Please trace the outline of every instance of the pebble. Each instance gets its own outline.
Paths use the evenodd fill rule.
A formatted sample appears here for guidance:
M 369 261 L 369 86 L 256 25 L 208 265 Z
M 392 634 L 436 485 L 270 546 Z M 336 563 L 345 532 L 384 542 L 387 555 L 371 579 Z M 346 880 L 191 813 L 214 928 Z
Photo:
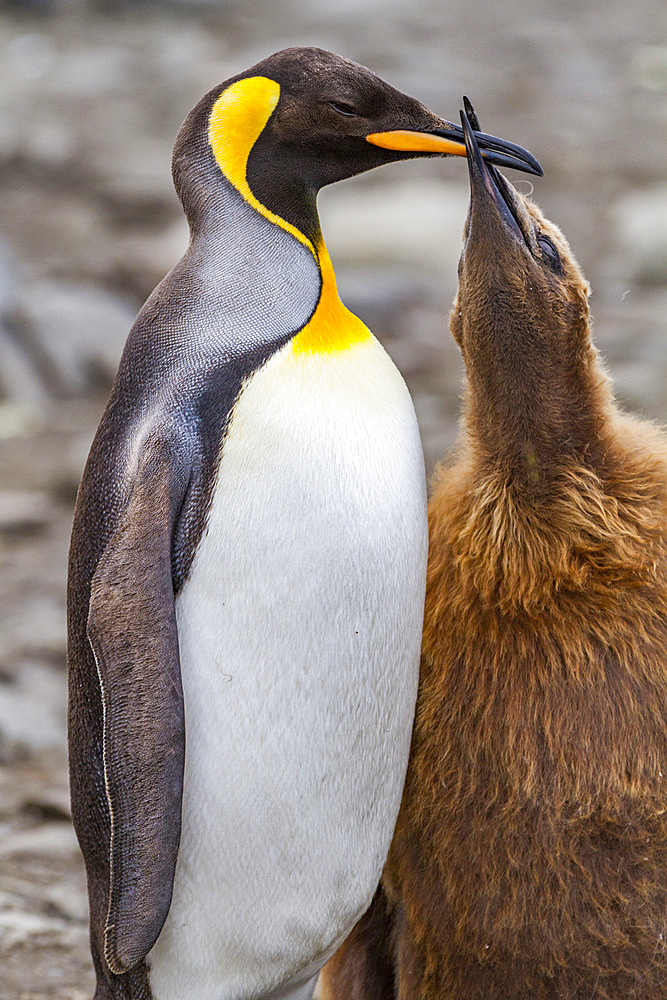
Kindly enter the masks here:
M 25 943 L 28 938 L 61 935 L 64 929 L 61 920 L 48 917 L 15 909 L 0 912 L 0 953 L 9 951 L 17 945 Z
M 628 275 L 643 284 L 663 287 L 667 281 L 667 184 L 661 184 L 628 193 L 618 200 L 613 210 L 613 219 L 617 238 L 624 252 Z
M 0 845 L 0 860 L 4 860 L 12 856 L 30 854 L 40 857 L 69 857 L 78 853 L 78 846 L 73 829 L 70 824 L 49 822 L 41 826 L 17 832 L 5 837 Z
M 24 286 L 17 302 L 17 314 L 25 324 L 27 346 L 52 394 L 58 397 L 83 394 L 103 385 L 109 385 L 115 373 L 125 340 L 136 315 L 135 305 L 124 297 L 96 286 L 64 282 L 42 281 Z
M 5 533 L 20 534 L 33 533 L 47 525 L 54 515 L 53 505 L 49 497 L 45 492 L 24 490 L 12 490 L 0 489 L 0 534 Z
M 62 673 L 42 664 L 28 661 L 22 664 L 13 683 L 0 682 L 0 761 L 6 764 L 15 759 L 19 760 L 36 751 L 63 748 L 66 708 L 66 687 Z M 0 854 L 7 851 L 7 839 L 0 846 Z
M 20 807 L 21 814 L 43 821 L 50 821 L 57 820 L 71 822 L 71 812 L 69 792 L 66 788 L 54 788 L 41 788 L 23 800 Z

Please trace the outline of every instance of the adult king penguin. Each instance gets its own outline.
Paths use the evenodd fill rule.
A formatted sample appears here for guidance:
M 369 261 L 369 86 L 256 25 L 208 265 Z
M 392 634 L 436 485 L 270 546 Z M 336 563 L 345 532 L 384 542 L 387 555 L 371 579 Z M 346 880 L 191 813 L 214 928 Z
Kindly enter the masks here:
M 342 305 L 319 226 L 315 197 L 320 186 L 390 161 L 421 154 L 465 153 L 461 132 L 359 66 L 316 48 L 279 52 L 208 93 L 188 116 L 176 140 L 172 172 L 192 233 L 187 253 L 147 300 L 130 334 L 115 383 L 82 479 L 75 514 L 69 580 L 70 743 L 73 816 L 87 868 L 97 1000 L 305 1000 L 312 992 L 315 975 L 370 903 L 388 850 L 403 787 L 416 692 L 426 569 L 426 517 L 423 461 L 412 403 L 398 371 L 366 327 Z M 490 160 L 538 171 L 529 153 L 491 137 L 479 138 Z

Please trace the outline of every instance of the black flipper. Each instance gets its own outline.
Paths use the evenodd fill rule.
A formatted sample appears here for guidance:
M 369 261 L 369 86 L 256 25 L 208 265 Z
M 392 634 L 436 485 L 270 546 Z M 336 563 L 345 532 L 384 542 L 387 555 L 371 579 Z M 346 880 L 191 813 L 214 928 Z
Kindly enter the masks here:
M 92 579 L 87 633 L 95 658 L 102 696 L 104 728 L 103 743 L 104 777 L 110 825 L 108 905 L 104 928 L 93 928 L 94 937 L 104 942 L 104 960 L 113 974 L 122 975 L 143 960 L 159 935 L 170 906 L 180 833 L 185 740 L 184 712 L 171 566 L 172 535 L 182 495 L 182 478 L 176 474 L 177 457 L 167 442 L 152 442 L 145 449 L 131 491 L 129 502 L 104 550 Z

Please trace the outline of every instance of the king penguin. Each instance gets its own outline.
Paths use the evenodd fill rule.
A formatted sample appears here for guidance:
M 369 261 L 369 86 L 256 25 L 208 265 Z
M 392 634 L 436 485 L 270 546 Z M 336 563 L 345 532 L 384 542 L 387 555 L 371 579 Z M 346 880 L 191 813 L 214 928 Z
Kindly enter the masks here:
M 315 197 L 321 186 L 406 156 L 465 152 L 461 131 L 354 63 L 319 49 L 288 49 L 211 90 L 188 115 L 176 139 L 172 174 L 192 232 L 187 252 L 145 303 L 134 325 L 81 482 L 75 513 L 69 575 L 69 725 L 73 819 L 86 864 L 97 1000 L 308 1000 L 319 970 L 371 902 L 388 850 L 404 783 L 416 695 L 427 555 L 425 476 L 417 424 L 405 383 L 377 340 L 341 303 L 319 225 Z M 490 136 L 479 137 L 490 161 L 539 171 L 530 153 Z

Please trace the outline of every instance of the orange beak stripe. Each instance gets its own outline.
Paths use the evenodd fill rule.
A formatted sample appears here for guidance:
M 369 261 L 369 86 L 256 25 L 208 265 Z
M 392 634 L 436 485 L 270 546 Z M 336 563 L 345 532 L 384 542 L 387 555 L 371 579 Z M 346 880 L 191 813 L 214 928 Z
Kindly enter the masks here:
M 393 150 L 411 152 L 430 152 L 444 154 L 446 153 L 466 157 L 466 149 L 463 143 L 442 137 L 414 131 L 404 130 L 376 133 L 365 136 L 366 141 L 383 148 Z

